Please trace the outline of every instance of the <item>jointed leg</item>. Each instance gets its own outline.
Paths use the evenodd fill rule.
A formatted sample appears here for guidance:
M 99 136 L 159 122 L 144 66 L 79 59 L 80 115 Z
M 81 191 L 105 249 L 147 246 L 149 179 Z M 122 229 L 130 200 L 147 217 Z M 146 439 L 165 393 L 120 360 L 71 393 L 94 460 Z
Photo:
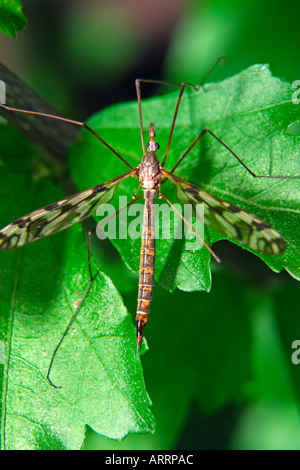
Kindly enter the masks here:
M 92 273 L 90 258 L 91 238 L 92 235 L 99 226 L 103 225 L 122 211 L 143 197 L 143 194 L 141 196 L 133 200 L 125 206 L 120 209 L 114 214 L 103 221 L 99 224 L 93 230 L 89 231 L 88 236 L 88 266 L 90 278 L 88 285 L 81 299 L 79 304 L 76 308 L 65 330 L 54 351 L 49 365 L 48 370 L 46 377 L 51 386 L 55 388 L 62 388 L 54 384 L 50 378 L 50 374 L 53 363 L 58 350 L 67 334 L 76 317 L 79 312 L 95 278 L 98 275 L 93 276 Z
M 67 326 L 52 355 L 52 356 L 48 369 L 46 377 L 51 386 L 55 388 L 61 388 L 61 386 L 58 386 L 54 384 L 50 378 L 50 374 L 55 357 L 57 352 L 68 332 L 72 324 L 80 310 L 91 287 L 92 283 L 94 279 L 91 278 L 87 287 L 84 293 L 71 318 Z
M 194 84 L 188 82 L 184 82 L 180 84 L 176 84 L 176 83 L 158 80 L 148 79 L 137 79 L 135 82 L 139 110 L 139 116 L 141 137 L 143 152 L 143 156 L 145 153 L 145 148 L 143 130 L 142 114 L 141 103 L 141 98 L 140 83 L 152 83 L 170 86 L 180 87 L 180 90 L 172 123 L 168 142 L 162 165 L 164 167 L 169 150 L 173 134 L 178 111 L 184 90 L 186 86 L 191 86 L 197 92 L 204 84 L 209 76 L 221 60 L 225 59 L 225 55 L 220 55 L 210 68 L 204 76 L 201 81 L 199 86 L 195 86 Z
M 83 122 L 73 120 L 58 116 L 48 114 L 39 112 L 24 110 L 16 108 L 14 108 L 1 104 L 0 105 L 0 106 L 10 111 L 18 112 L 28 114 L 46 117 L 66 122 L 80 126 L 86 129 L 87 130 L 99 140 L 111 151 L 124 163 L 131 169 L 133 169 L 131 165 L 117 152 L 105 141 L 95 132 L 86 124 Z
M 173 173 L 186 156 L 192 149 L 201 138 L 207 133 L 208 133 L 224 147 L 234 156 L 237 160 L 253 177 L 260 178 L 274 178 L 281 179 L 300 178 L 299 176 L 288 176 L 258 175 L 251 170 L 236 154 L 233 150 L 229 147 L 209 129 L 205 128 L 194 141 L 178 161 L 170 173 Z
M 166 160 L 170 145 L 173 133 L 177 115 L 179 106 L 180 104 L 184 89 L 186 85 L 193 87 L 196 91 L 200 88 L 192 84 L 187 82 L 182 83 L 181 85 L 170 82 L 160 81 L 161 80 L 141 79 L 137 79 L 135 82 L 139 111 L 139 115 L 140 127 L 143 155 L 145 154 L 145 147 L 143 129 L 142 113 L 141 102 L 141 98 L 140 83 L 153 83 L 165 85 L 170 86 L 180 87 L 179 97 L 178 98 L 174 116 L 173 119 L 167 148 L 162 165 L 163 167 Z
M 90 257 L 91 237 L 94 232 L 100 227 L 104 225 L 110 220 L 124 210 L 130 206 L 134 203 L 141 199 L 144 195 L 143 194 L 138 197 L 134 196 L 133 200 L 126 205 L 124 206 L 115 213 L 110 216 L 106 218 L 101 222 L 97 224 L 95 228 L 88 232 L 88 241 L 87 245 L 88 251 L 88 266 L 89 270 L 90 280 L 94 279 L 93 278 L 91 267 Z
M 162 194 L 161 195 L 162 197 L 173 209 L 181 218 L 188 227 L 194 232 L 197 237 L 208 250 L 217 262 L 220 263 L 221 261 L 220 259 L 214 252 L 205 242 L 200 236 L 190 223 L 186 220 L 177 208 Z

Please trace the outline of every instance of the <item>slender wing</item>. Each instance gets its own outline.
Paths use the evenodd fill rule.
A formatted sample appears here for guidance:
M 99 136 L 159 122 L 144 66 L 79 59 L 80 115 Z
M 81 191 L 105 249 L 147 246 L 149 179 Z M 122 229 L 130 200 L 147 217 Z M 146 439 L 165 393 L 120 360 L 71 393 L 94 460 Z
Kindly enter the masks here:
M 99 204 L 106 204 L 110 202 L 119 183 L 120 183 L 133 174 L 130 170 L 129 172 L 122 175 L 107 182 L 66 198 L 60 201 L 51 204 L 28 214 L 18 219 L 0 230 L 0 250 L 8 250 L 16 248 L 63 230 L 77 222 L 81 221 L 93 214 L 96 210 Z
M 194 206 L 198 204 L 204 204 L 204 224 L 225 236 L 245 245 L 253 250 L 263 254 L 276 255 L 282 253 L 285 248 L 285 242 L 278 232 L 257 217 L 229 203 L 218 197 L 206 192 L 195 186 L 180 179 L 167 171 L 163 170 L 163 175 L 170 179 L 176 185 L 177 189 L 178 200 L 182 203 L 190 203 Z

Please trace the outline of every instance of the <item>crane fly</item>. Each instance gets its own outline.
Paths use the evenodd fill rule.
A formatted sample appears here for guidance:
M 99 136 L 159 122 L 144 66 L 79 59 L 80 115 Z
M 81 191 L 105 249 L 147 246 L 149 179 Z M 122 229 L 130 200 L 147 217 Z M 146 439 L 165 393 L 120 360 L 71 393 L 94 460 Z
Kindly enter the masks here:
M 285 249 L 285 242 L 279 233 L 259 218 L 224 200 L 199 188 L 175 175 L 174 172 L 182 161 L 205 134 L 209 134 L 232 154 L 251 176 L 261 178 L 292 178 L 288 176 L 257 175 L 218 137 L 208 127 L 203 130 L 180 158 L 171 171 L 166 171 L 165 166 L 174 130 L 179 107 L 185 87 L 191 85 L 197 92 L 199 88 L 187 82 L 181 83 L 174 115 L 165 153 L 161 164 L 157 156 L 159 145 L 155 139 L 155 126 L 153 122 L 149 125 L 149 141 L 145 147 L 142 114 L 140 84 L 143 82 L 166 83 L 162 81 L 137 79 L 135 83 L 137 96 L 143 157 L 140 164 L 134 168 L 112 147 L 85 123 L 39 112 L 23 110 L 0 105 L 7 110 L 62 120 L 83 127 L 91 133 L 129 168 L 127 172 L 106 182 L 46 206 L 21 217 L 0 230 L 0 250 L 11 250 L 27 244 L 65 229 L 70 226 L 85 219 L 95 213 L 99 204 L 108 204 L 112 199 L 117 186 L 130 177 L 139 179 L 139 187 L 142 187 L 145 202 L 144 209 L 142 238 L 140 258 L 139 285 L 136 318 L 136 339 L 138 352 L 144 328 L 148 320 L 154 284 L 155 258 L 155 237 L 152 236 L 153 230 L 154 201 L 157 195 L 162 198 L 175 210 L 175 206 L 161 193 L 161 188 L 167 179 L 176 185 L 178 202 L 191 204 L 195 212 L 198 204 L 204 205 L 204 224 L 230 239 L 236 241 L 261 254 L 280 255 Z M 197 233 L 194 228 L 189 226 L 219 263 L 219 258 Z M 90 244 L 91 232 L 88 234 L 88 261 L 91 283 L 93 279 L 90 263 Z M 67 331 L 66 330 L 53 355 L 47 377 L 50 383 L 49 372 L 56 352 Z M 126 207 L 142 197 L 135 198 Z M 180 213 L 183 221 L 189 224 Z M 69 327 L 75 315 L 74 313 L 68 327 Z

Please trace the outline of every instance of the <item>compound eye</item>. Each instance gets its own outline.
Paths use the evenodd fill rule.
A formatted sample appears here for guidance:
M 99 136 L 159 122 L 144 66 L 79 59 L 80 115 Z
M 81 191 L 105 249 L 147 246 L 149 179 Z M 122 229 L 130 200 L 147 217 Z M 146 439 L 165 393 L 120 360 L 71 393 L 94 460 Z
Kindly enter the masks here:
M 149 150 L 156 151 L 160 148 L 160 146 L 156 141 L 154 144 L 155 149 L 153 149 L 153 142 L 148 142 L 146 145 L 146 150 L 149 151 Z

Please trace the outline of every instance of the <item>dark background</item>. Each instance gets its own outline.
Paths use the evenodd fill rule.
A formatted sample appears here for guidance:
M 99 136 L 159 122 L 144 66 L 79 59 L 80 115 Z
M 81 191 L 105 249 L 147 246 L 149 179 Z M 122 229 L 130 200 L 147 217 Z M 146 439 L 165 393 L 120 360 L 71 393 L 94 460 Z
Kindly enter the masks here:
M 64 112 L 68 110 L 81 118 L 100 108 L 121 100 L 135 99 L 134 79 L 139 77 L 171 80 L 176 82 L 187 81 L 198 83 L 204 74 L 219 55 L 227 54 L 226 67 L 218 67 L 210 79 L 216 80 L 231 76 L 256 63 L 269 63 L 274 75 L 293 81 L 300 78 L 300 61 L 298 43 L 298 21 L 300 7 L 295 2 L 253 1 L 240 2 L 236 1 L 160 0 L 112 0 L 96 1 L 56 0 L 39 2 L 35 0 L 24 0 L 23 5 L 29 24 L 25 31 L 19 33 L 17 41 L 1 36 L 0 41 L 2 61 L 30 83 L 41 94 Z M 150 85 L 143 88 L 143 96 L 153 93 Z

